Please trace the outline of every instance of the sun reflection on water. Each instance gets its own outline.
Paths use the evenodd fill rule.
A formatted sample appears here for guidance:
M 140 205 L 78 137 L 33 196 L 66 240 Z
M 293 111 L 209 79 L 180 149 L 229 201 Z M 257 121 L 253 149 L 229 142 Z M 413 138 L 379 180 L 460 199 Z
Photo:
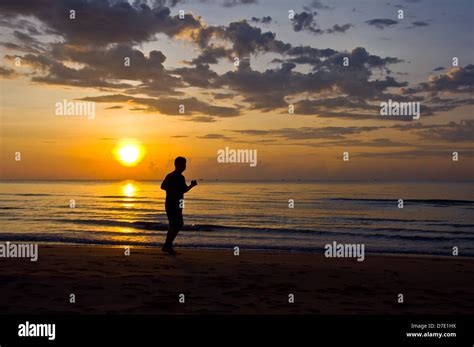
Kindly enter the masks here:
M 122 199 L 123 203 L 122 205 L 123 207 L 128 209 L 134 207 L 133 201 L 134 203 L 135 201 L 134 196 L 135 198 L 137 190 L 136 185 L 132 182 L 127 182 L 121 186 L 121 190 L 123 198 Z
M 122 191 L 122 195 L 129 198 L 134 197 L 136 192 L 136 188 L 134 184 L 131 182 L 129 182 L 127 183 L 121 187 Z

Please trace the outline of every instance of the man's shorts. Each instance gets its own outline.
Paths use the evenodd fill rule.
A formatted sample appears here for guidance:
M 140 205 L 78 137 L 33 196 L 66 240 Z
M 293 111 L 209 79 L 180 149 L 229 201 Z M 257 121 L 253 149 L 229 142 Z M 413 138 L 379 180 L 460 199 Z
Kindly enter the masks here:
M 178 206 L 174 207 L 166 206 L 166 212 L 169 222 L 169 226 L 174 229 L 182 229 L 184 224 L 183 222 L 183 218 L 182 209 Z

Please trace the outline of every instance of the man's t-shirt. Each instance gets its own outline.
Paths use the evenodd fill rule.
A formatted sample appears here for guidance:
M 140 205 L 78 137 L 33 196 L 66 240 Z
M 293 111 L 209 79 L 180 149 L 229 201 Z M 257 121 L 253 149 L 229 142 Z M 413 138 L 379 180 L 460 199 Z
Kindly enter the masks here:
M 171 208 L 179 208 L 180 200 L 184 198 L 184 193 L 187 187 L 184 176 L 180 173 L 174 171 L 167 175 L 163 183 L 163 186 L 166 192 L 166 209 Z

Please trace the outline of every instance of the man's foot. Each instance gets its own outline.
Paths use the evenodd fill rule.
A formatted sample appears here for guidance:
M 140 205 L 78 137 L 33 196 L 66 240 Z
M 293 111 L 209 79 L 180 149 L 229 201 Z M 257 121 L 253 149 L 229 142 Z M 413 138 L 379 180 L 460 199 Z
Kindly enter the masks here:
M 179 253 L 175 251 L 172 247 L 163 247 L 162 250 L 162 252 L 168 253 L 170 255 L 178 255 Z

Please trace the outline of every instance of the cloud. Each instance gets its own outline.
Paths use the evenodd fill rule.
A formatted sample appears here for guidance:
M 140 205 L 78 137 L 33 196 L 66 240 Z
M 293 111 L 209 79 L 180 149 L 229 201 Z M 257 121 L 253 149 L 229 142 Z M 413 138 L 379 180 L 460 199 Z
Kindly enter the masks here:
M 330 34 L 335 33 L 344 33 L 353 26 L 352 24 L 348 23 L 347 23 L 343 25 L 334 24 L 333 27 L 326 29 L 325 32 L 326 33 Z
M 289 140 L 330 139 L 343 139 L 347 135 L 361 134 L 362 133 L 376 130 L 380 127 L 372 126 L 366 126 L 364 127 L 325 127 L 319 128 L 311 127 L 287 128 L 268 130 L 256 130 L 252 129 L 240 130 L 235 130 L 233 131 L 244 135 L 257 136 L 268 136 L 282 138 Z
M 207 123 L 216 122 L 216 120 L 214 117 L 204 116 L 197 116 L 189 118 L 186 119 L 187 121 L 203 123 Z
M 321 1 L 317 0 L 312 0 L 310 4 L 307 6 L 310 8 L 312 8 L 320 10 L 330 10 L 334 8 L 322 3 Z
M 210 87 L 219 76 L 217 73 L 210 69 L 209 65 L 198 64 L 195 68 L 180 68 L 172 70 L 172 74 L 174 75 L 176 74 L 180 76 L 181 80 L 189 86 L 199 87 L 204 88 Z
M 241 62 L 237 70 L 227 72 L 217 79 L 213 87 L 223 87 L 236 92 L 243 97 L 243 101 L 250 104 L 251 109 L 259 109 L 266 112 L 278 109 L 288 108 L 289 103 L 295 104 L 295 109 L 307 114 L 315 113 L 315 109 L 309 110 L 314 101 L 310 98 L 298 101 L 303 93 L 311 93 L 315 95 L 328 91 L 337 96 L 345 93 L 345 98 L 357 98 L 361 99 L 381 97 L 385 99 L 383 92 L 386 88 L 407 86 L 406 84 L 398 82 L 393 77 L 387 77 L 382 80 L 370 80 L 372 75 L 372 69 L 380 69 L 399 60 L 394 58 L 383 58 L 371 55 L 364 48 L 356 48 L 350 53 L 337 53 L 323 60 L 319 58 L 313 62 L 315 72 L 303 73 L 294 71 L 296 63 L 282 63 L 280 67 L 275 69 L 268 69 L 262 72 L 253 70 L 248 62 Z M 344 56 L 350 57 L 351 67 L 342 67 L 342 60 Z M 299 49 L 299 54 L 307 50 Z M 275 88 L 275 86 L 285 86 L 285 88 Z M 317 51 L 315 52 L 320 55 L 325 54 Z
M 251 25 L 245 20 L 230 22 L 227 26 L 206 26 L 190 34 L 193 40 L 202 50 L 210 47 L 209 42 L 213 39 L 223 41 L 231 46 L 230 52 L 240 58 L 249 57 L 252 53 L 266 52 L 283 53 L 292 47 L 288 44 L 276 39 L 276 34 L 269 31 L 263 33 L 262 29 Z
M 213 139 L 222 140 L 231 140 L 231 138 L 225 135 L 221 134 L 217 134 L 213 133 L 215 134 L 207 134 L 203 136 L 197 136 L 197 138 L 204 139 L 208 139 L 215 140 Z
M 272 18 L 269 16 L 265 16 L 261 18 L 253 17 L 251 19 L 252 22 L 257 23 L 267 24 L 272 22 Z
M 218 117 L 232 117 L 240 115 L 240 110 L 236 108 L 211 105 L 192 97 L 184 98 L 180 99 L 167 97 L 155 98 L 141 98 L 119 94 L 112 95 L 106 95 L 94 97 L 85 97 L 78 100 L 108 103 L 113 102 L 115 103 L 119 102 L 134 105 L 133 110 L 143 111 L 149 113 L 158 113 L 166 115 L 185 116 L 199 114 Z M 184 106 L 184 112 L 181 113 L 182 106 Z
M 372 158 L 405 159 L 417 159 L 421 157 L 442 157 L 447 159 L 445 160 L 451 160 L 453 150 L 445 149 L 447 150 L 441 150 L 421 149 L 419 150 L 402 151 L 392 152 L 367 152 L 357 154 L 361 157 Z M 474 150 L 468 149 L 458 150 L 460 157 L 474 157 Z
M 64 85 L 80 87 L 88 87 L 112 89 L 122 89 L 132 87 L 132 85 L 128 83 L 120 82 L 118 80 L 108 79 L 98 74 L 96 69 L 88 67 L 85 67 L 81 69 L 76 69 L 69 67 L 47 55 L 29 54 L 22 56 L 22 64 L 32 67 L 35 71 L 31 76 L 31 80 L 34 82 L 49 84 Z M 12 60 L 16 57 L 10 56 L 6 56 L 7 59 Z
M 0 77 L 5 78 L 14 78 L 18 75 L 17 74 L 15 70 L 0 66 Z
M 9 28 L 22 31 L 26 31 L 31 35 L 39 35 L 43 33 L 38 29 L 38 28 L 36 24 L 27 19 L 23 18 L 9 18 L 5 16 L 0 15 L 0 26 Z
M 257 129 L 247 129 L 233 130 L 233 132 L 243 135 L 270 140 L 276 143 L 280 143 L 282 138 L 286 140 L 301 140 L 304 142 L 292 143 L 298 145 L 306 145 L 312 147 L 350 147 L 408 147 L 421 145 L 412 142 L 408 143 L 400 142 L 387 138 L 377 138 L 369 140 L 347 138 L 353 135 L 365 135 L 370 132 L 381 130 L 394 130 L 401 131 L 405 134 L 410 132 L 421 137 L 424 140 L 420 143 L 425 145 L 426 139 L 433 140 L 441 140 L 447 142 L 456 143 L 467 142 L 471 143 L 474 139 L 474 120 L 464 120 L 458 123 L 452 122 L 445 124 L 434 124 L 426 125 L 419 123 L 412 123 L 403 125 L 383 126 L 366 126 L 338 127 L 334 126 L 324 127 L 305 127 L 295 128 L 267 129 L 263 130 Z M 332 140 L 314 143 L 307 140 Z
M 412 22 L 413 27 L 420 27 L 429 26 L 429 23 L 422 21 L 414 21 L 416 22 Z
M 333 141 L 313 143 L 309 144 L 302 144 L 307 145 L 311 147 L 400 147 L 413 146 L 408 144 L 400 142 L 395 142 L 390 139 L 386 138 L 378 138 L 371 140 L 360 140 L 354 139 L 356 140 L 349 139 Z
M 322 34 L 323 32 L 322 30 L 318 28 L 314 20 L 314 16 L 313 13 L 304 11 L 300 13 L 295 13 L 293 18 L 292 19 L 292 24 L 294 31 L 299 32 L 305 30 L 303 31 L 308 31 L 317 34 Z
M 474 90 L 473 82 L 474 82 L 474 64 L 470 64 L 464 67 L 453 67 L 444 74 L 430 76 L 428 82 L 423 82 L 414 88 L 409 88 L 404 90 L 405 92 L 410 93 L 430 92 L 436 95 L 441 92 L 460 93 L 472 93 Z
M 371 105 L 362 99 L 358 99 L 341 97 L 336 97 L 332 98 L 311 100 L 302 100 L 294 104 L 294 110 L 295 114 L 310 115 L 317 115 L 321 117 L 340 117 L 345 118 L 349 117 L 351 118 L 356 117 L 360 119 L 373 118 L 379 115 L 380 108 L 379 105 Z
M 368 24 L 382 30 L 388 27 L 398 24 L 398 22 L 394 20 L 390 19 L 372 19 L 365 22 Z
M 143 93 L 153 96 L 159 94 L 177 95 L 182 94 L 176 89 L 187 86 L 182 78 L 174 76 L 172 72 L 165 69 L 163 64 L 166 59 L 165 55 L 160 51 L 152 50 L 146 57 L 141 51 L 124 44 L 118 44 L 110 45 L 106 48 L 93 48 L 89 46 L 76 46 L 60 44 L 52 44 L 48 52 L 44 54 L 27 54 L 22 57 L 22 62 L 35 70 L 30 74 L 32 81 L 45 84 L 64 85 L 80 87 L 92 87 L 111 90 L 125 90 L 129 93 Z M 72 67 L 68 62 L 75 62 L 77 66 Z M 6 57 L 11 60 L 15 58 L 12 56 Z M 133 81 L 140 83 L 131 83 Z
M 394 126 L 393 129 L 406 130 L 411 130 L 423 138 L 433 140 L 438 140 L 455 143 L 460 142 L 474 142 L 474 120 L 462 120 L 459 122 L 450 122 L 446 124 L 440 124 L 422 125 L 424 124 Z
M 354 25 L 349 23 L 342 25 L 336 24 L 326 30 L 319 28 L 315 20 L 316 12 L 307 10 L 300 13 L 296 13 L 292 19 L 292 26 L 295 32 L 306 31 L 318 35 L 325 34 L 344 33 Z
M 36 17 L 48 28 L 50 33 L 54 33 L 65 38 L 66 42 L 77 44 L 88 44 L 103 45 L 111 43 L 138 43 L 152 40 L 155 34 L 160 33 L 173 37 L 188 29 L 200 28 L 201 22 L 188 13 L 183 20 L 176 16 L 171 16 L 169 8 L 158 3 L 153 3 L 154 7 L 150 7 L 147 3 L 138 1 L 131 4 L 124 1 L 105 0 L 99 1 L 68 0 L 64 1 L 44 0 L 25 0 L 19 2 L 15 0 L 5 0 L 0 3 L 0 11 L 5 15 L 14 19 L 18 16 Z M 76 14 L 76 19 L 69 19 L 70 10 L 74 10 Z
M 253 27 L 245 21 L 231 22 L 224 30 L 222 33 L 222 37 L 233 43 L 233 51 L 240 57 L 246 56 L 257 51 L 283 53 L 292 46 L 283 42 L 275 39 L 276 35 L 271 32 L 264 32 L 259 28 Z
M 248 5 L 257 4 L 257 0 L 218 0 L 217 2 L 210 0 L 196 0 L 199 2 L 205 4 L 209 4 L 213 5 L 216 3 L 219 5 L 226 7 L 232 7 L 244 5 Z M 151 2 L 158 6 L 163 6 L 174 7 L 180 4 L 191 3 L 194 1 L 180 0 L 138 0 L 134 0 L 139 3 L 143 3 L 147 4 Z
M 217 64 L 220 59 L 226 57 L 230 59 L 232 52 L 224 47 L 217 46 L 219 47 L 207 47 L 201 51 L 200 55 L 196 58 L 195 58 L 189 63 L 194 65 L 213 64 Z
M 226 7 L 233 7 L 241 5 L 257 4 L 257 0 L 224 0 L 223 2 L 223 6 Z
M 257 110 L 265 112 L 287 113 L 289 104 L 294 105 L 297 114 L 356 119 L 378 118 L 379 103 L 390 98 L 395 100 L 422 101 L 423 115 L 430 115 L 469 104 L 469 98 L 436 97 L 438 92 L 456 93 L 460 94 L 472 92 L 472 66 L 450 70 L 445 74 L 431 77 L 428 82 L 412 85 L 397 79 L 401 76 L 392 73 L 391 66 L 404 61 L 396 57 L 384 57 L 369 53 L 364 47 L 357 47 L 348 52 L 327 48 L 316 48 L 306 45 L 298 46 L 279 40 L 274 32 L 263 30 L 244 20 L 234 21 L 226 25 L 206 25 L 202 20 L 190 14 L 183 20 L 171 15 L 169 8 L 179 2 L 159 1 L 135 1 L 131 4 L 108 0 L 93 3 L 71 0 L 58 3 L 51 0 L 25 1 L 22 6 L 15 2 L 8 0 L 0 3 L 0 9 L 11 18 L 2 17 L 0 23 L 8 25 L 21 21 L 24 16 L 29 16 L 21 29 L 11 32 L 15 42 L 2 43 L 10 49 L 23 51 L 22 61 L 30 71 L 23 73 L 36 83 L 93 88 L 97 91 L 126 96 L 117 101 L 120 105 L 130 103 L 135 111 L 154 112 L 176 116 L 179 104 L 184 103 L 188 112 L 184 120 L 200 122 L 212 122 L 221 117 L 232 117 L 244 114 L 244 110 Z M 154 49 L 147 53 L 136 44 L 155 39 L 158 32 L 176 39 L 189 38 L 198 52 L 197 57 L 191 58 L 180 67 L 166 68 L 166 53 Z M 345 33 L 353 24 L 335 25 L 325 30 L 316 27 L 314 10 L 307 8 L 295 17 L 296 30 L 309 30 L 315 33 Z M 255 56 L 271 52 L 273 62 L 264 70 L 254 67 Z M 234 57 L 241 59 L 238 68 L 225 72 L 215 66 L 224 60 L 230 65 Z M 65 12 L 61 12 L 66 8 L 77 8 L 75 20 L 70 20 Z M 104 26 L 104 18 L 122 23 L 122 28 Z M 41 41 L 41 32 L 55 32 L 54 40 Z M 17 77 L 7 70 L 3 70 L 1 75 Z M 127 23 L 139 20 L 144 22 L 127 27 Z M 343 58 L 349 58 L 349 66 L 342 66 Z M 124 66 L 124 57 L 130 58 L 130 66 Z M 312 9 L 324 6 L 319 2 L 314 2 Z M 271 20 L 267 17 L 257 18 L 260 23 Z M 220 100 L 225 100 L 227 106 L 218 106 Z M 5 57 L 12 61 L 18 53 Z M 66 22 L 69 28 L 60 32 Z M 99 24 L 106 29 L 99 30 Z
M 459 123 L 451 122 L 446 125 L 442 127 L 436 128 L 429 131 L 421 131 L 419 134 L 429 139 L 437 139 L 450 142 L 467 142 L 474 143 L 474 120 L 464 120 Z

